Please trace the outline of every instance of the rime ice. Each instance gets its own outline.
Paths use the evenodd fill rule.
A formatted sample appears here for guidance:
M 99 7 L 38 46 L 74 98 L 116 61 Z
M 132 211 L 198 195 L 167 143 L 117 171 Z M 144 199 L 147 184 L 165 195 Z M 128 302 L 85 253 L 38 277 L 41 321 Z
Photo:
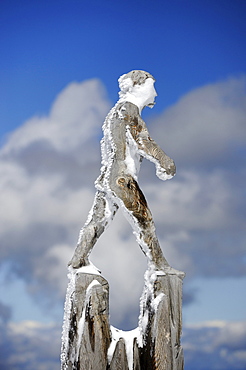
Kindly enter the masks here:
M 94 202 L 85 224 L 80 232 L 78 243 L 70 264 L 70 280 L 67 292 L 64 318 L 61 361 L 63 370 L 68 369 L 92 368 L 96 370 L 115 368 L 116 364 L 126 355 L 129 370 L 133 369 L 134 361 L 146 362 L 145 366 L 150 366 L 147 361 L 154 361 L 155 366 L 163 355 L 159 348 L 158 338 L 162 335 L 158 326 L 158 320 L 164 320 L 168 326 L 160 343 L 164 343 L 168 355 L 164 354 L 163 359 L 169 358 L 174 364 L 172 370 L 179 369 L 182 362 L 182 351 L 179 343 L 180 331 L 180 296 L 183 273 L 175 270 L 170 267 L 163 254 L 156 235 L 153 219 L 145 198 L 138 184 L 138 176 L 142 159 L 145 158 L 153 162 L 156 168 L 156 175 L 162 180 L 171 179 L 175 174 L 176 169 L 173 161 L 156 143 L 150 136 L 145 123 L 141 117 L 142 109 L 147 106 L 153 107 L 155 103 L 156 91 L 154 87 L 155 80 L 149 73 L 142 71 L 133 71 L 119 78 L 120 94 L 120 99 L 108 114 L 103 125 L 103 138 L 101 142 L 102 163 L 101 172 L 95 183 L 96 191 Z M 129 332 L 125 332 L 110 326 L 108 315 L 108 286 L 106 281 L 100 274 L 99 270 L 92 265 L 89 258 L 92 249 L 100 236 L 111 222 L 119 208 L 122 208 L 133 229 L 136 240 L 148 261 L 148 268 L 145 274 L 145 284 L 140 303 L 139 327 Z M 165 312 L 166 309 L 171 312 L 171 304 L 178 301 L 179 305 L 176 314 Z M 150 353 L 145 361 L 147 346 Z M 173 296 L 177 286 L 178 294 Z M 169 298 L 169 287 L 171 291 Z
M 156 143 L 150 136 L 147 127 L 140 114 L 145 106 L 153 106 L 157 94 L 154 85 L 155 80 L 149 73 L 142 71 L 133 71 L 119 78 L 120 94 L 120 99 L 108 114 L 103 125 L 103 138 L 101 142 L 102 164 L 101 173 L 94 184 L 97 190 L 92 208 L 85 225 L 81 230 L 76 250 L 70 263 L 73 268 L 89 265 L 89 256 L 94 245 L 105 229 L 111 222 L 118 209 L 122 208 L 128 220 L 131 224 L 138 243 L 148 259 L 149 263 L 154 264 L 157 270 L 165 270 L 169 265 L 164 257 L 155 232 L 155 226 L 145 198 L 138 184 L 138 175 L 143 157 L 155 163 L 157 176 L 163 181 L 172 178 L 176 171 L 174 162 Z

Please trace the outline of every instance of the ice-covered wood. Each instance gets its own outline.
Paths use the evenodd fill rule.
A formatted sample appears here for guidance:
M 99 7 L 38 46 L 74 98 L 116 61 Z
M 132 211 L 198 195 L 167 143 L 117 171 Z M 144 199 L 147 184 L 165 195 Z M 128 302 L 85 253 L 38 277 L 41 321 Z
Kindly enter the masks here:
M 123 338 L 120 338 L 116 345 L 112 360 L 111 361 L 109 367 L 110 370 L 129 370 L 126 352 L 125 341 Z
M 180 341 L 182 326 L 182 282 L 184 274 L 174 270 L 166 274 L 153 272 L 151 276 L 147 270 L 145 278 L 145 284 L 140 307 L 139 327 L 131 343 L 120 330 L 119 338 L 115 346 L 112 357 L 108 356 L 109 349 L 114 333 L 109 322 L 109 287 L 107 281 L 100 275 L 85 273 L 79 270 L 72 275 L 74 287 L 71 294 L 67 299 L 71 301 L 69 314 L 67 318 L 69 327 L 63 333 L 69 337 L 63 338 L 62 359 L 62 370 L 133 370 L 183 370 L 183 353 Z M 131 353 L 129 356 L 129 342 L 132 347 Z
M 146 200 L 138 184 L 138 175 L 142 159 L 146 158 L 155 164 L 157 176 L 164 181 L 172 178 L 176 172 L 175 163 L 159 146 L 150 136 L 145 122 L 141 117 L 141 111 L 146 106 L 153 106 L 156 93 L 154 86 L 154 78 L 149 73 L 142 71 L 133 71 L 119 78 L 121 91 L 119 100 L 107 115 L 103 125 L 103 137 L 101 141 L 101 147 L 102 161 L 101 172 L 95 183 L 96 191 L 94 202 L 85 224 L 81 229 L 76 249 L 69 265 L 75 269 L 89 264 L 89 256 L 96 242 L 112 221 L 118 209 L 122 209 L 131 225 L 139 246 L 150 262 L 154 263 L 157 269 L 162 269 L 168 266 L 156 235 L 154 221 Z
M 146 305 L 142 314 L 144 317 L 148 312 L 148 321 L 145 332 L 143 336 L 143 346 L 140 350 L 140 368 L 143 370 L 150 370 L 154 369 L 163 370 L 179 370 L 183 369 L 183 352 L 180 341 L 182 328 L 182 282 L 184 274 L 180 272 L 157 276 L 153 285 L 154 287 L 152 302 L 147 295 Z
M 141 117 L 141 112 L 144 106 L 154 106 L 156 93 L 154 86 L 155 79 L 148 72 L 136 70 L 121 76 L 119 80 L 120 92 L 120 99 L 106 117 L 103 127 L 103 138 L 101 142 L 102 162 L 101 173 L 95 182 L 96 190 L 94 202 L 85 224 L 81 229 L 76 249 L 69 265 L 69 282 L 65 306 L 61 357 L 62 369 L 92 370 L 181 370 L 183 366 L 183 354 L 180 342 L 181 331 L 182 285 L 183 273 L 173 269 L 164 256 L 156 234 L 154 221 L 146 200 L 138 184 L 138 175 L 143 157 L 155 163 L 157 176 L 162 180 L 172 179 L 176 172 L 175 163 L 158 145 L 150 136 L 145 123 Z M 131 225 L 138 244 L 147 258 L 148 268 L 144 277 L 144 288 L 140 303 L 139 325 L 136 330 L 128 332 L 121 331 L 110 326 L 108 301 L 109 289 L 107 282 L 89 260 L 89 256 L 96 242 L 111 222 L 119 208 L 123 210 Z
M 64 323 L 67 327 L 63 334 L 62 363 L 62 369 L 66 369 L 70 370 L 81 369 L 91 370 L 96 369 L 107 369 L 107 353 L 111 338 L 109 319 L 109 312 L 108 295 L 109 291 L 107 281 L 101 276 L 80 272 L 76 272 L 71 278 L 70 285 L 74 278 L 74 290 L 68 288 L 68 296 L 71 291 L 71 295 L 66 297 L 70 302 L 70 312 L 67 312 L 68 316 L 64 319 Z

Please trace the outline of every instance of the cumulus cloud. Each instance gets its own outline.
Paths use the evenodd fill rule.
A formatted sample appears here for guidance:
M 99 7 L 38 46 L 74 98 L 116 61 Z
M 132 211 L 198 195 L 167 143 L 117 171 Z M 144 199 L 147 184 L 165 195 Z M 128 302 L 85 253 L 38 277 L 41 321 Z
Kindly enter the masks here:
M 53 324 L 46 324 L 46 325 L 36 322 L 28 321 L 17 323 L 10 323 L 0 326 L 1 331 L 0 344 L 0 368 L 8 370 L 16 369 L 29 370 L 33 369 L 42 370 L 55 370 L 60 368 L 60 326 Z
M 245 369 L 246 363 L 246 322 L 222 322 L 210 322 L 187 326 L 184 328 L 183 339 L 183 343 L 185 358 L 185 367 L 191 370 L 221 369 L 225 370 L 229 370 L 233 369 L 237 370 L 241 369 Z
M 246 363 L 246 322 L 238 322 L 215 321 L 211 322 L 206 322 L 194 325 L 187 325 L 183 327 L 182 345 L 184 349 L 185 363 L 185 368 L 192 370 L 214 370 L 218 369 L 229 370 L 241 370 L 245 369 Z M 0 325 L 1 332 L 0 343 L 0 367 L 7 370 L 17 369 L 30 370 L 34 368 L 38 370 L 55 370 L 60 368 L 59 358 L 60 352 L 60 326 L 55 324 L 42 324 L 38 322 L 28 321 L 17 323 L 9 323 L 5 325 Z
M 226 167 L 236 165 L 236 161 L 238 154 L 238 149 L 244 147 L 245 149 L 246 139 L 245 117 L 246 115 L 246 76 L 242 76 L 228 79 L 214 84 L 210 84 L 196 89 L 187 94 L 179 100 L 176 104 L 169 108 L 159 117 L 153 123 L 153 132 L 158 138 L 164 142 L 168 152 L 172 153 L 178 163 L 183 166 L 201 166 L 216 167 L 222 164 Z
M 94 79 L 79 83 L 75 82 L 68 85 L 57 97 L 52 106 L 48 117 L 35 117 L 26 122 L 24 125 L 11 134 L 8 141 L 2 150 L 2 155 L 8 157 L 8 153 L 12 157 L 15 153 L 17 154 L 22 150 L 39 143 L 45 142 L 58 151 L 64 153 L 68 152 L 72 153 L 74 150 L 83 149 L 83 145 L 89 145 L 88 141 L 96 137 L 100 134 L 100 124 L 109 107 L 104 88 L 99 80 Z M 82 159 L 82 161 L 86 161 L 85 152 Z
M 9 261 L 16 274 L 27 282 L 31 291 L 36 293 L 52 289 L 56 293 L 56 299 L 63 296 L 65 288 L 65 280 L 61 276 L 66 276 L 66 265 L 76 241 L 78 232 L 81 225 L 85 220 L 93 199 L 93 183 L 100 167 L 99 139 L 101 135 L 101 126 L 109 107 L 104 89 L 98 80 L 92 80 L 81 83 L 72 83 L 60 93 L 52 106 L 48 117 L 34 117 L 10 135 L 5 145 L 1 148 L 0 157 L 0 166 L 1 178 L 0 182 L 1 214 L 0 230 L 1 244 L 1 262 Z M 60 254 L 55 252 L 60 245 Z M 63 269 L 58 273 L 58 266 Z M 55 279 L 55 270 L 57 274 Z
M 47 117 L 33 117 L 11 134 L 0 152 L 0 190 L 1 212 L 0 216 L 1 262 L 7 262 L 17 277 L 25 280 L 30 293 L 35 298 L 42 296 L 55 302 L 64 300 L 67 278 L 66 264 L 73 253 L 80 227 L 84 224 L 93 201 L 94 191 L 93 183 L 98 175 L 100 167 L 100 150 L 101 126 L 110 107 L 103 87 L 97 79 L 79 83 L 72 83 L 59 94 Z M 151 135 L 165 151 L 175 159 L 178 169 L 177 177 L 164 183 L 156 179 L 153 164 L 143 163 L 140 182 L 153 214 L 159 238 L 165 255 L 173 266 L 187 272 L 186 281 L 197 275 L 224 276 L 245 276 L 244 247 L 245 201 L 242 197 L 245 191 L 245 169 L 232 163 L 243 162 L 236 148 L 245 145 L 245 77 L 240 77 L 199 88 L 188 94 L 160 116 L 149 126 Z M 119 212 L 113 222 L 94 248 L 92 260 L 110 282 L 111 306 L 113 325 L 130 328 L 136 325 L 138 313 L 138 301 L 141 294 L 146 261 L 132 234 L 131 228 Z M 184 302 L 191 302 L 195 293 L 184 288 Z

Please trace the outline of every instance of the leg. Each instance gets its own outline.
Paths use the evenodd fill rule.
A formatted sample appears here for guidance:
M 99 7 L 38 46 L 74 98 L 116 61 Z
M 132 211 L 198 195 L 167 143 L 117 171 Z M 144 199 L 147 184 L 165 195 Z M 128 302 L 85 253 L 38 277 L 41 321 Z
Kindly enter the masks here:
M 108 200 L 105 193 L 97 190 L 92 208 L 90 212 L 87 220 L 84 226 L 80 231 L 79 238 L 76 249 L 72 258 L 69 264 L 74 268 L 78 268 L 89 264 L 88 257 L 91 252 L 93 247 L 98 239 L 114 216 L 118 208 L 118 206 L 110 200 Z
M 156 269 L 166 269 L 170 266 L 164 257 L 155 232 L 155 228 L 152 216 L 144 196 L 137 183 L 131 175 L 122 175 L 124 176 L 117 177 L 115 181 L 111 181 L 111 185 L 112 189 L 116 195 L 123 203 L 125 209 L 133 224 L 138 243 L 145 254 L 149 259 L 150 262 L 154 263 Z

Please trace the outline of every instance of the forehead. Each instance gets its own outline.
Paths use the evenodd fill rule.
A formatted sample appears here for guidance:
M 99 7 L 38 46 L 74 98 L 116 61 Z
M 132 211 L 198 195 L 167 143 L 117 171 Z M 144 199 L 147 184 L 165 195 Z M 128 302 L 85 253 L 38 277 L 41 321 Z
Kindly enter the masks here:
M 154 87 L 155 80 L 154 80 L 151 78 L 147 78 L 144 83 L 140 85 L 135 85 L 138 86 L 139 89 L 150 89 Z
M 149 86 L 154 86 L 155 80 L 151 78 L 147 78 L 144 84 L 144 85 Z

